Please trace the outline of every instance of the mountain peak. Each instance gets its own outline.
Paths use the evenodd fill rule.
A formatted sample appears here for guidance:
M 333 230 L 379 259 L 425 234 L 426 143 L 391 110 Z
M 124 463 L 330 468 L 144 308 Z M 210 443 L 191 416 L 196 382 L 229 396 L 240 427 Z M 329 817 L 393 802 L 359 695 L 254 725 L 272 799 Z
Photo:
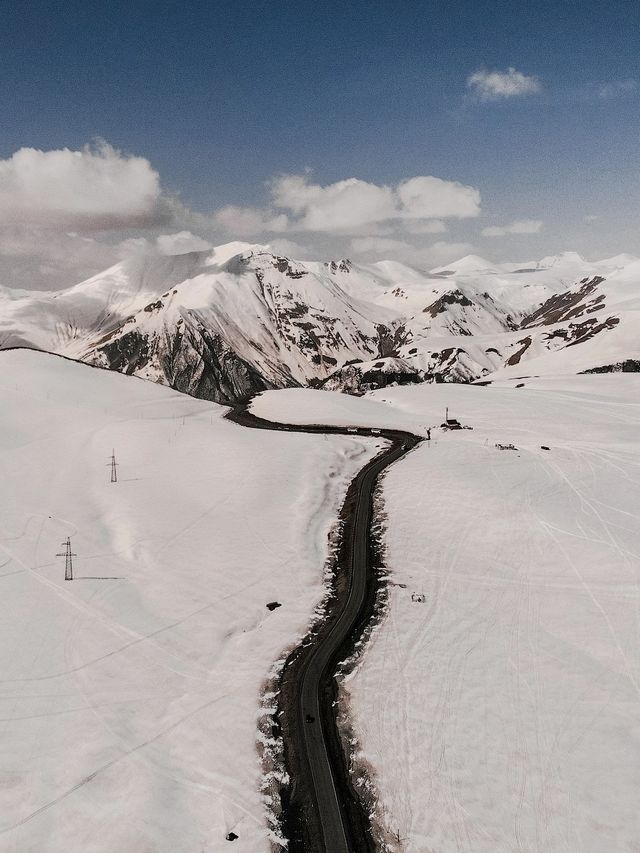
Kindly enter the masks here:
M 568 266 L 573 265 L 580 266 L 591 265 L 586 261 L 577 252 L 571 251 L 566 251 L 552 256 L 547 256 L 538 261 L 537 265 L 539 269 L 547 269 L 559 266 Z
M 458 260 L 449 264 L 429 270 L 433 274 L 441 274 L 449 272 L 461 274 L 476 272 L 491 272 L 496 271 L 496 265 L 486 259 L 474 254 L 469 254 Z
M 214 247 L 208 255 L 207 266 L 222 266 L 235 257 L 254 253 L 269 252 L 270 250 L 269 245 L 253 244 L 241 241 L 231 241 L 231 242 Z

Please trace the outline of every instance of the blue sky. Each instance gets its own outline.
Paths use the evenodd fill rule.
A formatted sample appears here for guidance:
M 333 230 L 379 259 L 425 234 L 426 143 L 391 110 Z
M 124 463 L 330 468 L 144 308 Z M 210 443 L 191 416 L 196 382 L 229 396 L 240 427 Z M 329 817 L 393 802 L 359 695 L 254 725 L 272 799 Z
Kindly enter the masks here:
M 213 2 L 146 2 L 4 1 L 0 6 L 0 46 L 2 50 L 0 159 L 7 161 L 21 148 L 80 150 L 100 138 L 120 153 L 147 159 L 159 177 L 162 197 L 178 197 L 186 210 L 205 215 L 174 220 L 207 239 L 242 237 L 272 239 L 274 234 L 226 235 L 214 213 L 224 207 L 263 209 L 266 224 L 283 211 L 290 219 L 275 236 L 308 251 L 349 250 L 353 236 L 362 241 L 367 228 L 338 233 L 312 230 L 308 209 L 303 230 L 292 207 L 274 209 L 272 178 L 308 173 L 311 185 L 325 187 L 350 178 L 389 188 L 415 176 L 433 176 L 477 189 L 482 200 L 475 216 L 433 217 L 446 227 L 438 236 L 408 235 L 400 222 L 377 228 L 379 238 L 423 248 L 434 242 L 470 248 L 493 259 L 526 258 L 573 248 L 588 255 L 640 251 L 638 233 L 638 189 L 640 6 L 637 2 L 409 2 Z M 508 75 L 510 68 L 526 82 L 518 92 L 504 94 L 468 85 L 473 73 Z M 508 233 L 513 222 L 543 223 L 525 233 Z M 139 233 L 122 220 L 120 231 L 131 237 Z M 507 233 L 484 237 L 486 228 Z

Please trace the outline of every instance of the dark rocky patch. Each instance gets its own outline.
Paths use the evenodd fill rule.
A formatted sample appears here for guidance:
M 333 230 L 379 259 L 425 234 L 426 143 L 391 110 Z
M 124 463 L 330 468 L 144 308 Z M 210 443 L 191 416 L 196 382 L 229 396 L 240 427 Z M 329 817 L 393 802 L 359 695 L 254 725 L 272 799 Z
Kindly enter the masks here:
M 333 260 L 330 262 L 325 264 L 330 270 L 333 274 L 337 271 L 348 273 L 351 271 L 352 265 L 351 261 L 348 259 L 343 259 L 338 262 Z
M 612 364 L 600 366 L 581 371 L 584 374 L 598 374 L 624 372 L 640 372 L 640 360 L 630 359 L 626 359 L 626 360 Z
M 322 365 L 337 366 L 337 359 L 323 354 L 314 353 L 310 359 L 313 364 Z
M 520 324 L 520 328 L 527 328 L 538 325 L 550 325 L 580 316 L 585 310 L 596 305 L 601 305 L 605 297 L 601 293 L 597 298 L 585 304 L 587 298 L 605 278 L 596 275 L 593 279 L 583 279 L 579 290 L 570 290 L 563 293 L 554 295 L 547 300 L 535 311 L 525 317 Z
M 147 365 L 150 359 L 150 349 L 148 337 L 137 330 L 133 330 L 97 348 L 105 357 L 109 368 L 130 375 Z
M 282 257 L 273 258 L 272 264 L 278 271 L 293 279 L 299 279 L 308 274 L 306 270 L 301 270 L 293 268 L 289 259 Z
M 454 290 L 444 294 L 423 310 L 423 313 L 429 313 L 433 319 L 439 314 L 445 312 L 448 306 L 456 304 L 466 307 L 474 305 L 460 290 Z
M 376 329 L 378 336 L 378 357 L 398 357 L 398 348 L 407 342 L 407 334 L 404 326 L 400 326 L 393 330 L 382 324 L 377 324 Z
M 618 317 L 610 317 L 604 321 L 599 323 L 593 318 L 577 325 L 571 324 L 570 329 L 574 337 L 566 346 L 573 346 L 582 343 L 592 338 L 600 332 L 606 329 L 611 329 L 617 325 L 620 321 Z
M 377 370 L 369 370 L 362 373 L 361 383 L 371 389 L 380 389 L 392 385 L 403 385 L 419 383 L 421 379 L 419 372 L 400 372 Z
M 221 403 L 234 402 L 247 396 L 272 387 L 251 365 L 244 361 L 217 336 L 199 324 L 185 324 L 172 332 L 168 330 L 152 339 L 135 329 L 98 347 L 92 360 L 99 363 L 103 358 L 109 368 L 129 375 L 142 370 L 152 362 L 156 364 L 170 387 L 193 396 Z
M 507 366 L 511 366 L 515 365 L 519 363 L 522 356 L 527 350 L 530 346 L 532 342 L 531 337 L 527 337 L 517 342 L 521 345 L 521 348 L 508 359 L 506 363 Z

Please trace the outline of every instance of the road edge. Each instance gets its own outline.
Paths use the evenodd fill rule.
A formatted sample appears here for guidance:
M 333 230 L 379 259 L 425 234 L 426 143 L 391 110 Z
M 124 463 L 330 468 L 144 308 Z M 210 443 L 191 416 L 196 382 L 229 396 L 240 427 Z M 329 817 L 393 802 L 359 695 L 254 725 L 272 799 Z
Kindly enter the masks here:
M 318 692 L 320 706 L 322 731 L 339 799 L 348 848 L 351 853 L 375 853 L 376 848 L 371 820 L 351 778 L 349 764 L 350 758 L 342 738 L 338 718 L 340 664 L 362 651 L 357 645 L 379 614 L 378 601 L 385 584 L 386 571 L 381 564 L 379 544 L 373 530 L 375 522 L 375 495 L 382 474 L 420 442 L 421 438 L 405 431 L 358 427 L 287 424 L 265 420 L 248 411 L 249 401 L 233 405 L 226 418 L 234 423 L 251 428 L 318 434 L 333 434 L 384 439 L 389 445 L 365 464 L 351 481 L 339 513 L 339 537 L 337 553 L 330 562 L 327 574 L 330 579 L 322 620 L 314 623 L 303 639 L 288 655 L 280 672 L 274 735 L 282 737 L 284 761 L 289 782 L 280 786 L 281 830 L 291 853 L 332 853 L 324 843 L 324 831 L 318 810 L 303 738 L 305 721 L 301 717 L 298 691 L 307 663 L 326 638 L 346 607 L 353 573 L 352 551 L 356 535 L 354 512 L 363 484 L 371 480 L 364 495 L 367 525 L 365 592 L 355 620 L 323 670 Z M 371 471 L 378 471 L 371 479 Z

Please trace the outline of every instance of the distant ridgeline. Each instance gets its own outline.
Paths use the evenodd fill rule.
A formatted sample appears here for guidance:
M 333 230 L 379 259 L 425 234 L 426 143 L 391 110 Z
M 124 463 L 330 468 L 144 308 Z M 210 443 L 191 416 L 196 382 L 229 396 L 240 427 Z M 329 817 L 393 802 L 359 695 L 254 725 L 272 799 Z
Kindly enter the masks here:
M 424 273 L 391 261 L 359 266 L 346 259 L 336 262 L 300 262 L 271 253 L 263 247 L 234 243 L 213 250 L 172 256 L 151 254 L 130 258 L 74 287 L 54 293 L 0 290 L 3 322 L 0 349 L 25 345 L 168 385 L 180 391 L 217 402 L 233 402 L 265 389 L 308 386 L 358 394 L 388 385 L 421 382 L 469 382 L 559 373 L 637 371 L 640 360 L 640 294 L 640 261 L 626 255 L 593 264 L 570 252 L 529 265 L 495 265 L 474 256 Z

